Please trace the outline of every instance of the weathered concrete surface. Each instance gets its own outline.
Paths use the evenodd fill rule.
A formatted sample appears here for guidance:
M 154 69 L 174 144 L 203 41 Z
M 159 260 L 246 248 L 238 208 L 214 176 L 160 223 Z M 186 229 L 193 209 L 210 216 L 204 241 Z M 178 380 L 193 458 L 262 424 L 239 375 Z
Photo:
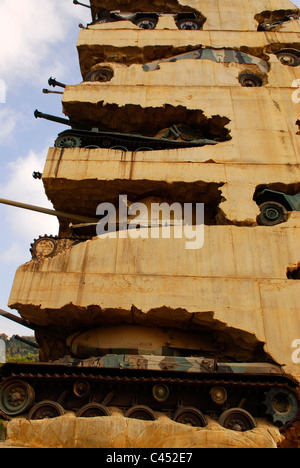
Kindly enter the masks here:
M 135 2 L 135 10 L 148 12 L 155 11 L 165 12 L 188 11 L 198 11 L 207 19 L 203 26 L 203 30 L 242 31 L 257 31 L 258 22 L 255 20 L 255 16 L 265 11 L 269 11 L 283 9 L 290 13 L 297 11 L 298 9 L 293 3 L 287 0 L 263 0 L 252 2 L 245 7 L 244 2 L 234 2 L 230 0 L 217 0 L 213 1 L 209 0 L 191 0 L 183 1 L 171 0 L 165 1 L 157 0 L 153 1 L 149 0 L 140 0 Z M 101 1 L 99 0 L 92 0 L 91 3 L 93 10 L 104 8 L 111 9 L 113 4 L 108 0 Z M 114 3 L 114 7 L 124 11 L 132 11 L 131 0 L 120 0 Z M 284 26 L 289 30 L 294 30 L 294 25 Z M 123 27 L 122 22 L 116 24 L 118 29 Z M 168 22 L 168 27 L 176 28 L 175 23 L 170 26 Z
M 298 69 L 281 65 L 274 54 L 284 46 L 299 47 L 299 20 L 287 23 L 274 32 L 257 32 L 258 19 L 274 16 L 276 10 L 298 11 L 291 2 L 284 0 L 265 0 L 245 3 L 229 0 L 190 0 L 186 2 L 167 0 L 163 5 L 169 12 L 187 4 L 200 11 L 207 18 L 202 31 L 178 31 L 172 18 L 160 18 L 156 31 L 141 30 L 128 21 L 93 26 L 81 31 L 77 46 L 83 76 L 100 63 L 109 62 L 115 77 L 108 83 L 86 83 L 66 88 L 63 98 L 63 110 L 71 119 L 91 122 L 95 126 L 123 132 L 160 130 L 179 116 L 196 121 L 216 116 L 229 131 L 231 139 L 215 146 L 188 150 L 127 153 L 104 149 L 96 150 L 77 149 L 65 150 L 50 149 L 43 176 L 46 192 L 56 208 L 94 216 L 96 206 L 103 201 L 115 201 L 120 193 L 128 194 L 136 201 L 149 194 L 176 200 L 211 203 L 220 216 L 205 229 L 205 242 L 201 249 L 186 251 L 184 239 L 93 239 L 48 259 L 30 262 L 18 268 L 9 303 L 31 322 L 64 330 L 65 335 L 81 328 L 112 325 L 132 324 L 155 327 L 170 327 L 208 333 L 232 358 L 252 360 L 257 350 L 286 366 L 285 370 L 300 379 L 300 366 L 292 361 L 293 342 L 300 337 L 299 310 L 299 281 L 286 278 L 288 269 L 299 267 L 299 213 L 292 213 L 287 223 L 270 229 L 256 226 L 257 207 L 252 198 L 258 185 L 268 184 L 294 192 L 299 191 L 299 129 L 297 124 L 299 104 L 292 100 Z M 277 429 L 261 421 L 256 430 L 243 434 L 227 431 L 211 420 L 207 429 L 198 429 L 179 425 L 163 417 L 155 422 L 128 420 L 120 416 L 91 420 L 75 419 L 72 414 L 56 420 L 30 422 L 19 418 L 8 424 L 8 444 L 30 444 L 35 446 L 158 447 L 254 447 L 298 446 L 299 427 L 295 424 L 284 440 Z M 234 48 L 267 60 L 270 66 L 261 88 L 242 88 L 238 81 L 239 72 L 254 68 L 203 61 L 167 63 L 154 72 L 145 73 L 140 66 L 148 61 L 200 47 Z M 49 359 L 53 348 L 63 356 L 65 344 L 50 341 L 43 343 L 43 351 Z M 160 9 L 162 1 L 137 0 L 135 8 Z M 110 0 L 92 0 L 92 6 L 112 7 Z M 132 5 L 128 0 L 119 0 L 114 7 L 126 10 Z
M 299 281 L 287 279 L 287 268 L 299 264 L 299 228 L 290 227 L 288 223 L 271 228 L 265 227 L 244 228 L 232 226 L 204 226 L 204 247 L 194 250 L 186 250 L 186 238 L 155 239 L 149 238 L 113 238 L 95 238 L 54 257 L 30 262 L 20 267 L 17 271 L 9 302 L 10 307 L 18 309 L 26 319 L 36 324 L 65 327 L 70 333 L 86 326 L 94 326 L 103 324 L 134 323 L 147 326 L 170 327 L 196 326 L 204 322 L 213 327 L 216 321 L 253 334 L 257 340 L 267 343 L 265 349 L 278 362 L 287 366 L 287 371 L 299 376 L 299 366 L 292 362 L 292 342 L 300 336 L 300 326 L 298 318 Z
M 37 421 L 28 421 L 22 418 L 17 418 L 7 424 L 7 438 L 6 445 L 14 445 L 37 448 L 166 448 L 276 448 L 284 439 L 277 428 L 270 425 L 264 420 L 258 421 L 258 426 L 253 430 L 241 433 L 225 429 L 213 420 L 209 420 L 209 424 L 204 428 L 196 428 L 176 423 L 164 416 L 155 421 L 144 421 L 125 418 L 121 415 L 97 418 L 76 418 L 71 412 L 66 415 L 53 419 Z
M 284 155 L 281 144 L 276 145 L 276 138 L 272 138 L 273 144 L 267 148 L 267 142 L 263 140 L 264 153 L 260 153 L 257 139 L 253 138 L 253 152 L 244 144 L 239 148 L 231 141 L 222 143 L 214 148 L 210 147 L 149 152 L 125 153 L 116 150 L 94 149 L 65 149 L 62 153 L 59 148 L 50 148 L 43 174 L 43 181 L 46 193 L 56 209 L 95 217 L 97 205 L 104 201 L 118 203 L 118 194 L 126 194 L 129 201 L 141 200 L 150 193 L 172 201 L 205 203 L 221 210 L 222 216 L 218 218 L 218 223 L 233 223 L 248 226 L 255 225 L 259 209 L 253 198 L 256 189 L 267 184 L 274 190 L 288 189 L 296 193 L 300 190 L 300 166 L 292 163 L 292 153 Z M 240 160 L 248 157 L 253 160 L 253 164 L 242 164 Z M 296 226 L 300 220 L 298 212 L 292 214 Z M 289 158 L 290 165 L 282 164 L 284 158 Z M 258 163 L 264 154 L 266 164 Z M 294 152 L 295 161 L 300 156 Z M 231 163 L 223 163 L 228 159 Z M 276 159 L 282 163 L 276 164 Z M 267 160 L 273 161 L 267 165 Z
M 179 123 L 181 114 L 177 115 L 177 110 L 184 109 L 187 117 L 196 127 L 202 118 L 202 113 L 208 117 L 217 115 L 229 122 L 226 127 L 230 132 L 231 141 L 219 143 L 213 147 L 217 152 L 221 146 L 226 153 L 226 145 L 236 146 L 242 154 L 240 162 L 253 162 L 257 160 L 259 153 L 261 163 L 271 162 L 270 155 L 274 152 L 274 163 L 299 163 L 299 156 L 295 156 L 299 150 L 299 141 L 298 128 L 296 124 L 298 109 L 298 104 L 292 101 L 293 88 L 245 88 L 238 86 L 221 89 L 214 87 L 198 87 L 196 93 L 194 88 L 182 87 L 175 88 L 166 86 L 158 87 L 149 87 L 146 92 L 144 87 L 123 86 L 119 87 L 101 86 L 101 99 L 99 99 L 99 84 L 83 84 L 66 88 L 63 99 L 64 111 L 71 119 L 77 121 L 79 114 L 86 125 L 92 124 L 97 127 L 114 131 L 149 133 L 149 124 L 155 121 L 154 133 L 167 127 L 169 123 Z M 280 160 L 279 147 L 283 154 Z M 252 152 L 252 159 L 248 157 Z

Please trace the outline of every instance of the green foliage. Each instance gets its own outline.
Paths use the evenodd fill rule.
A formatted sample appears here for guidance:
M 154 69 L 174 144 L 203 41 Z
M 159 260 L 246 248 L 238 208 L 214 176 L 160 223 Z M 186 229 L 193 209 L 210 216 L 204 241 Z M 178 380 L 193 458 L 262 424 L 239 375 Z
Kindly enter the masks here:
M 9 338 L 6 334 L 0 334 L 0 339 L 4 341 L 6 346 L 6 362 L 39 362 L 39 354 L 38 349 L 34 348 L 27 344 L 20 341 L 13 337 Z M 22 337 L 32 342 L 36 343 L 35 337 L 31 336 L 29 337 Z

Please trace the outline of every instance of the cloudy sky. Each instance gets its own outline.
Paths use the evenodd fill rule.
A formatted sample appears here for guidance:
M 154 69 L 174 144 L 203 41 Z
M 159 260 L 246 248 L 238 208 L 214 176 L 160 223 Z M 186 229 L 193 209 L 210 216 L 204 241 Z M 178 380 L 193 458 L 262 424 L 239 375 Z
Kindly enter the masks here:
M 33 113 L 35 109 L 48 113 L 62 116 L 61 103 L 61 95 L 43 94 L 42 89 L 48 87 L 48 78 L 51 76 L 66 84 L 76 84 L 82 81 L 79 68 L 76 44 L 79 32 L 78 23 L 90 23 L 90 12 L 87 8 L 73 5 L 73 0 L 0 0 L 0 16 L 1 20 L 0 37 L 0 173 L 0 197 L 42 206 L 52 207 L 46 198 L 41 181 L 32 178 L 33 170 L 42 172 L 49 146 L 53 146 L 56 135 L 67 127 L 61 125 L 34 118 Z M 31 259 L 29 249 L 33 239 L 44 234 L 57 234 L 57 222 L 55 218 L 40 214 L 35 214 L 15 208 L 0 205 L 0 308 L 9 311 L 7 306 L 16 268 Z M 25 335 L 30 332 L 27 328 L 16 326 L 0 316 L 0 333 Z M 295 0 L 295 4 L 300 7 L 300 0 Z
M 79 67 L 76 46 L 79 32 L 78 23 L 88 24 L 91 20 L 89 9 L 73 5 L 73 0 L 0 0 L 0 15 L 1 21 L 0 40 L 0 197 L 53 208 L 44 193 L 42 182 L 31 177 L 34 170 L 42 172 L 49 147 L 52 146 L 57 134 L 68 127 L 34 118 L 33 113 L 35 109 L 48 113 L 62 116 L 61 95 L 43 94 L 41 89 L 49 88 L 47 79 L 51 76 L 64 83 L 75 84 L 82 81 Z M 7 306 L 16 268 L 31 259 L 29 249 L 33 239 L 44 233 L 57 235 L 57 218 L 33 213 L 15 208 L 0 205 L 0 308 L 12 312 Z M 0 332 L 9 335 L 31 333 L 27 328 L 16 326 L 4 318 L 0 318 Z

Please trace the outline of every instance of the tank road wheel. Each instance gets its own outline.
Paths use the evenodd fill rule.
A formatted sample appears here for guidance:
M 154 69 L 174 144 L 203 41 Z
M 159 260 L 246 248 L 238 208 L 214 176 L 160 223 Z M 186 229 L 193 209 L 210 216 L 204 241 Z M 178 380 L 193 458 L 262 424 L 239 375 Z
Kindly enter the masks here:
M 125 412 L 125 418 L 129 418 L 152 421 L 156 420 L 156 417 L 154 412 L 149 407 L 141 405 L 137 405 L 132 407 Z
M 289 51 L 283 51 L 276 54 L 276 55 L 281 64 L 288 66 L 295 67 L 299 65 L 300 63 L 300 56 L 298 56 L 294 53 Z
M 84 398 L 88 396 L 90 394 L 91 388 L 89 382 L 88 382 L 84 380 L 77 380 L 73 385 L 73 391 L 76 396 L 80 398 Z
M 241 408 L 232 408 L 223 412 L 219 418 L 219 424 L 223 427 L 232 430 L 236 431 L 243 432 L 254 429 L 256 425 L 255 419 L 252 417 L 250 413 L 245 410 Z
M 266 413 L 272 417 L 274 423 L 278 421 L 284 425 L 289 422 L 293 420 L 297 415 L 299 410 L 297 399 L 293 393 L 287 389 L 275 388 L 266 393 L 266 398 L 264 402 L 267 408 Z
M 172 419 L 176 422 L 187 425 L 197 427 L 204 427 L 207 425 L 207 421 L 205 417 L 200 410 L 196 409 L 198 408 L 190 407 L 186 406 L 186 407 L 179 408 L 174 414 Z
M 183 30 L 198 30 L 202 27 L 201 26 L 196 20 L 190 19 L 182 19 L 176 22 L 178 29 Z
M 153 151 L 153 148 L 147 147 L 141 147 L 137 149 L 136 152 L 143 151 Z
M 111 80 L 113 78 L 114 74 L 112 69 L 107 67 L 103 67 L 93 71 L 88 74 L 85 81 L 89 81 L 96 82 L 94 81 L 103 82 L 107 82 Z
M 163 384 L 156 384 L 152 389 L 152 393 L 156 401 L 161 402 L 167 401 L 169 397 L 170 393 L 168 386 Z
M 110 416 L 110 412 L 108 408 L 105 406 L 99 403 L 89 403 L 84 406 L 77 412 L 76 416 L 79 417 L 95 417 Z
M 261 212 L 258 218 L 258 223 L 262 225 L 271 226 L 279 224 L 285 222 L 287 219 L 288 215 L 287 211 L 284 206 L 277 202 L 270 201 L 264 203 L 259 206 Z
M 23 413 L 32 406 L 35 398 L 35 393 L 33 388 L 26 382 L 18 380 L 14 380 L 6 383 L 0 390 L 0 409 L 7 415 L 12 416 L 16 416 Z
M 221 386 L 213 386 L 210 391 L 210 395 L 214 403 L 221 405 L 225 403 L 227 399 L 227 392 L 225 388 Z
M 134 24 L 143 29 L 155 29 L 157 23 L 157 19 L 156 18 L 148 17 L 143 17 L 133 21 Z
M 239 76 L 239 80 L 240 84 L 244 87 L 261 87 L 262 85 L 262 81 L 260 77 L 254 74 L 248 73 L 244 73 Z
M 64 148 L 70 148 L 81 147 L 82 141 L 81 143 L 81 139 L 74 135 L 64 135 L 59 137 L 58 137 L 55 142 L 55 147 Z
M 28 420 L 37 420 L 55 418 L 64 415 L 65 412 L 63 407 L 58 403 L 53 401 L 48 400 L 44 400 L 36 404 L 30 411 L 28 415 Z
M 114 146 L 109 149 L 117 150 L 125 152 L 129 151 L 128 150 L 126 147 L 120 146 Z

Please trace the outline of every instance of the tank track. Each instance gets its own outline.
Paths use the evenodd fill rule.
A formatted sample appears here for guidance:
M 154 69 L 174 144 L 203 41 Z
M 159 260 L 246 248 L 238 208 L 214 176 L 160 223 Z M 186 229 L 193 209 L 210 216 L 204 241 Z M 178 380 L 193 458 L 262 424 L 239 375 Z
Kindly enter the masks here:
M 79 415 L 81 409 L 94 403 L 102 406 L 102 408 L 115 407 L 121 408 L 125 412 L 125 416 L 136 407 L 165 413 L 174 419 L 174 414 L 187 408 L 209 415 L 215 419 L 234 408 L 245 412 L 253 418 L 262 417 L 269 417 L 275 423 L 283 427 L 296 419 L 299 420 L 299 413 L 288 421 L 278 419 L 274 414 L 273 408 L 267 402 L 266 395 L 277 389 L 277 393 L 288 392 L 293 394 L 299 405 L 299 399 L 293 384 L 288 382 L 286 377 L 267 375 L 252 376 L 231 374 L 210 375 L 206 374 L 188 375 L 170 373 L 163 375 L 159 372 L 113 371 L 109 369 L 101 369 L 101 374 L 92 368 L 88 369 L 84 372 L 78 367 L 57 365 L 53 363 L 40 366 L 30 365 L 32 372 L 22 372 L 22 365 L 12 365 L 12 372 L 2 377 L 1 388 L 12 381 L 18 381 L 25 382 L 34 388 L 36 399 L 34 404 L 52 401 L 56 405 L 60 405 L 65 410 L 75 411 Z M 225 404 L 215 404 L 210 396 L 210 389 L 220 387 L 226 390 L 228 398 Z M 170 388 L 170 397 L 166 400 L 159 400 L 153 396 L 153 388 Z M 79 388 L 89 388 L 89 392 L 79 397 L 74 395 L 75 384 Z

